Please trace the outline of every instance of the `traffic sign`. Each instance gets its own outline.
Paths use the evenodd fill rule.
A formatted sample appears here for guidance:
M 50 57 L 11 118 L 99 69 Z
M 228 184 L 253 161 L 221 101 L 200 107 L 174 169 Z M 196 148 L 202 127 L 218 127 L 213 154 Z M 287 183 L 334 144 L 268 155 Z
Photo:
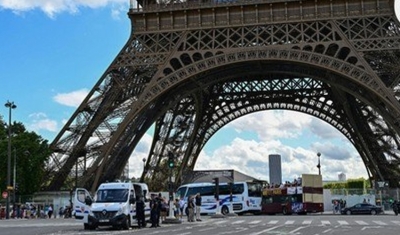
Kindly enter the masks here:
M 7 190 L 12 191 L 14 189 L 13 186 L 7 186 Z
M 2 194 L 2 196 L 4 199 L 8 197 L 8 192 L 6 191 L 5 190 Z

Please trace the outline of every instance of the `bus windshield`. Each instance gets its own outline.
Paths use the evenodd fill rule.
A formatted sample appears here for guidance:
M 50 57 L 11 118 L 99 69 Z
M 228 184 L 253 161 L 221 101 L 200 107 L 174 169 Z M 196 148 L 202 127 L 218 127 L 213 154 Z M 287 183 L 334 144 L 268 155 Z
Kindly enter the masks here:
M 126 202 L 128 198 L 129 190 L 127 189 L 100 189 L 102 190 L 98 190 L 96 194 L 96 202 Z

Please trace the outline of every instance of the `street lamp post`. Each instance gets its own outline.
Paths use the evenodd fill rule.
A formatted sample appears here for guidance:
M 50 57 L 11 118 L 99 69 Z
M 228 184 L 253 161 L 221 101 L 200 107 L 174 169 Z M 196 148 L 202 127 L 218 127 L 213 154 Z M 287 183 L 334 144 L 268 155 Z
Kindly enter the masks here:
M 321 153 L 319 152 L 317 153 L 318 159 L 318 164 L 317 166 L 318 170 L 320 176 L 321 174 L 321 168 L 320 159 Z
M 14 157 L 13 172 L 13 204 L 15 207 L 16 199 L 16 164 L 17 166 L 16 157 L 16 149 L 14 146 Z
M 17 107 L 14 103 L 14 102 L 7 101 L 5 105 L 5 107 L 9 108 L 9 114 L 8 133 L 8 149 L 7 168 L 7 187 L 8 195 L 6 201 L 6 219 L 9 219 L 10 215 L 10 197 L 11 177 L 11 132 L 11 123 L 12 109 L 14 109 Z
M 142 183 L 144 182 L 144 178 L 145 168 L 146 158 L 144 158 L 142 159 L 143 165 L 143 170 L 141 179 Z

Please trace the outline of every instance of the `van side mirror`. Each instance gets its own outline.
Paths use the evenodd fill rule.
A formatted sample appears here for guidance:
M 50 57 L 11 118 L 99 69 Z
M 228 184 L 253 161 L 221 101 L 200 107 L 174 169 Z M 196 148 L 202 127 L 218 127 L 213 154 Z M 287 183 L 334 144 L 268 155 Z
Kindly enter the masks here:
M 94 202 L 92 200 L 88 195 L 85 199 L 85 204 L 91 206 L 92 203 Z
M 130 204 L 134 204 L 136 201 L 134 195 L 130 195 L 129 202 Z

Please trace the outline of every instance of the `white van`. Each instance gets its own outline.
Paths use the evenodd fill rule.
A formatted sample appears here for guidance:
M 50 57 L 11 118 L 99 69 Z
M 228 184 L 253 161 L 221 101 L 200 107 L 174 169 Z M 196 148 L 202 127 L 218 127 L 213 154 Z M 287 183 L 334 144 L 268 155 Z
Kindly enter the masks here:
M 84 229 L 95 229 L 100 226 L 111 226 L 115 228 L 130 229 L 128 228 L 137 225 L 136 214 L 136 200 L 142 197 L 145 199 L 145 216 L 150 217 L 150 209 L 149 200 L 147 196 L 149 190 L 147 185 L 143 183 L 113 182 L 112 183 L 104 183 L 99 186 L 94 197 L 93 198 L 87 190 L 83 188 L 76 189 L 74 199 L 74 215 L 76 219 L 82 221 L 84 224 Z

